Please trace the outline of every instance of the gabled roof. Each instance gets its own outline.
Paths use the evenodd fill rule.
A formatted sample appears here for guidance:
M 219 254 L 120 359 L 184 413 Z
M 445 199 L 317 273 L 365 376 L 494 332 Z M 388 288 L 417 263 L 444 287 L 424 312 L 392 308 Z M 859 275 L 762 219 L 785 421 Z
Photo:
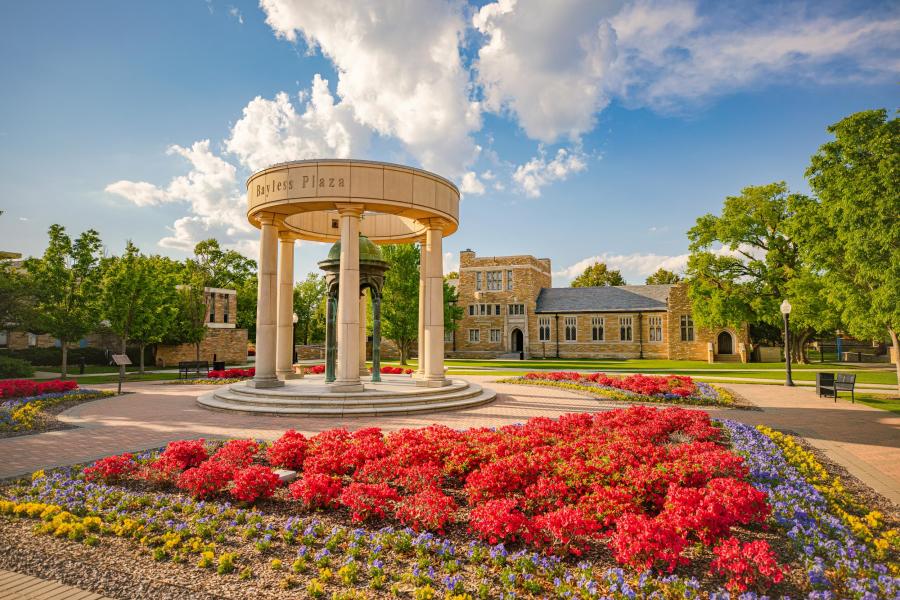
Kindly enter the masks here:
M 543 288 L 537 299 L 536 313 L 591 312 L 616 312 L 657 311 L 666 310 L 669 291 L 672 285 L 629 285 L 625 286 L 614 286 L 571 288 Z

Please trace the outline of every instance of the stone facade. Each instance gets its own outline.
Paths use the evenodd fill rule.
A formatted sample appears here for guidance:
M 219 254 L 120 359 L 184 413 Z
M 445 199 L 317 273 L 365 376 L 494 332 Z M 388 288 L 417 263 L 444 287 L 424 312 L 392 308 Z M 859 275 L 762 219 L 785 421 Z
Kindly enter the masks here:
M 23 350 L 29 348 L 47 348 L 57 346 L 59 342 L 56 338 L 48 334 L 32 334 L 27 332 L 14 330 L 5 330 L 0 333 L 0 348 L 12 350 Z M 73 344 L 68 344 L 70 348 L 78 347 L 77 343 Z
M 520 351 L 528 358 L 641 358 L 656 359 L 746 361 L 750 346 L 748 328 L 705 330 L 693 326 L 689 297 L 684 283 L 670 286 L 622 286 L 620 295 L 627 301 L 609 305 L 579 306 L 578 310 L 549 310 L 539 302 L 542 290 L 551 290 L 551 261 L 530 256 L 479 257 L 469 250 L 460 253 L 459 304 L 465 312 L 456 332 L 444 345 L 449 357 L 468 358 L 518 357 Z M 635 308 L 628 308 L 628 299 L 636 299 Z
M 220 329 L 209 329 L 204 339 L 200 345 L 200 361 L 208 361 L 211 365 L 214 360 L 223 361 L 229 364 L 245 364 L 247 360 L 248 337 L 246 329 L 224 328 Z M 196 352 L 194 344 L 180 344 L 176 345 L 160 345 L 156 352 L 156 365 L 161 368 L 177 366 L 178 362 L 196 360 Z
M 207 334 L 200 345 L 200 361 L 224 361 L 230 364 L 243 364 L 247 362 L 248 348 L 248 333 L 246 329 L 237 329 L 235 322 L 237 315 L 236 291 L 217 288 L 205 288 L 207 310 L 206 317 Z M 159 368 L 176 366 L 178 362 L 196 360 L 196 349 L 193 344 L 160 345 L 156 349 L 156 364 Z
M 445 348 L 453 357 L 468 358 L 491 357 L 514 353 L 520 349 L 527 352 L 532 339 L 536 339 L 536 326 L 532 326 L 537 297 L 541 289 L 551 285 L 550 260 L 526 255 L 499 257 L 477 257 L 474 251 L 467 250 L 460 253 L 459 281 L 457 287 L 459 298 L 458 302 L 463 311 L 463 316 L 454 335 L 456 340 L 445 338 Z

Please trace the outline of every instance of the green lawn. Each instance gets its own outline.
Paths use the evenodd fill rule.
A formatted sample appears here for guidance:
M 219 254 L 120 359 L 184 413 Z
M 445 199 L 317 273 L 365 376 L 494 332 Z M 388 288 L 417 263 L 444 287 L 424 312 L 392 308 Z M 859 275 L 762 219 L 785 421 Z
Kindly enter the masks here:
M 115 383 L 119 380 L 117 374 L 83 377 L 74 376 L 70 374 L 67 379 L 76 381 L 81 386 L 90 388 L 93 385 L 108 383 Z M 134 374 L 128 374 L 125 380 L 125 385 L 129 382 L 142 381 L 158 381 L 178 379 L 178 372 L 174 373 L 145 373 L 144 375 Z
M 855 399 L 858 402 L 896 414 L 900 414 L 900 397 L 896 396 L 892 396 L 869 394 L 856 394 Z M 851 401 L 842 394 L 839 398 L 839 402 Z

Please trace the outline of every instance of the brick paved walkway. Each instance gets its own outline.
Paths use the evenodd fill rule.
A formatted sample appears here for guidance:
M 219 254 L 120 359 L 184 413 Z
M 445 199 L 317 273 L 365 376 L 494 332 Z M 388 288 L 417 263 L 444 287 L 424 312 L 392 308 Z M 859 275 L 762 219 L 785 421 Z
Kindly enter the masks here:
M 19 600 L 110 600 L 105 597 L 54 581 L 46 580 L 0 569 L 0 599 Z
M 210 411 L 196 406 L 195 397 L 209 390 L 209 386 L 132 383 L 126 388 L 136 393 L 82 404 L 62 414 L 60 418 L 80 428 L 0 440 L 0 478 L 30 473 L 34 470 L 92 460 L 106 455 L 161 446 L 175 438 L 220 437 L 274 439 L 290 427 L 308 434 L 343 425 L 350 429 L 376 425 L 386 430 L 440 423 L 456 428 L 505 425 L 536 416 L 555 417 L 563 413 L 602 410 L 621 406 L 554 389 L 490 383 L 493 377 L 468 377 L 478 383 L 496 389 L 499 398 L 491 404 L 462 411 L 382 418 L 365 417 L 349 418 L 266 417 Z M 813 390 L 766 385 L 727 384 L 731 388 L 764 410 L 756 411 L 708 409 L 713 416 L 790 430 L 800 435 L 885 497 L 900 505 L 900 416 L 859 404 L 817 398 Z

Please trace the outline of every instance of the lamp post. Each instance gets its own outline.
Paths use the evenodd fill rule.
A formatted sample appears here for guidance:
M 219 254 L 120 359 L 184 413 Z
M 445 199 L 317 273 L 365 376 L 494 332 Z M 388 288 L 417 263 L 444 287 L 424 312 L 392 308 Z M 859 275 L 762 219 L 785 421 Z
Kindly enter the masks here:
M 782 303 L 780 307 L 781 312 L 784 318 L 784 347 L 786 371 L 786 375 L 785 386 L 794 386 L 794 382 L 792 381 L 791 368 L 790 343 L 789 317 L 792 307 L 786 298 Z

